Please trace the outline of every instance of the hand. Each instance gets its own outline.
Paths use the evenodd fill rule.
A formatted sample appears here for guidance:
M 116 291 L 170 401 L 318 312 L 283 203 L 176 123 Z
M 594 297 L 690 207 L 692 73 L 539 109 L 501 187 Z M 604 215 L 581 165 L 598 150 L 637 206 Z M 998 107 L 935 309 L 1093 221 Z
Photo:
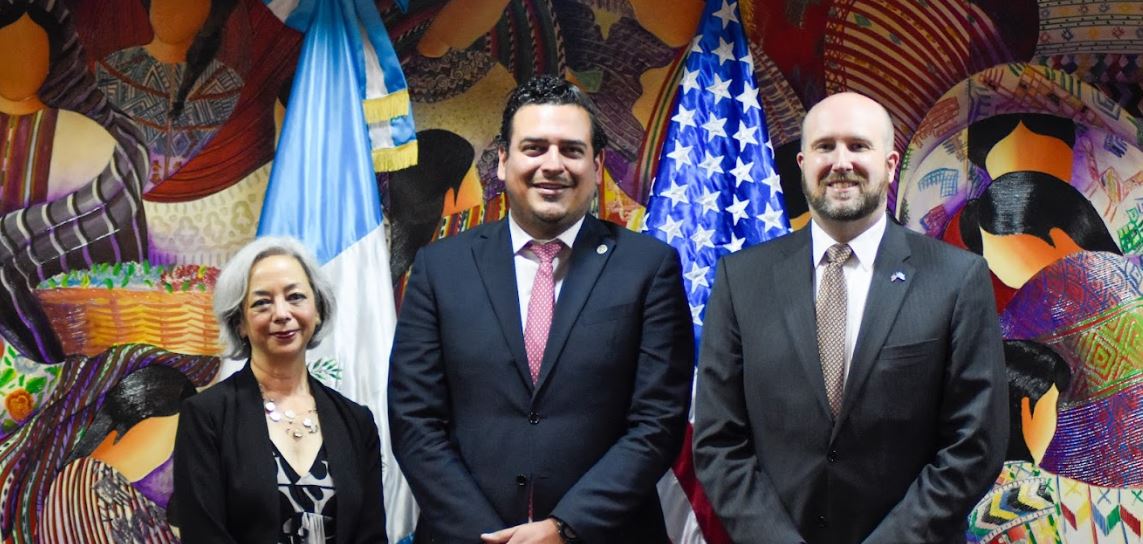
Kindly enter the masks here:
M 484 544 L 562 544 L 562 540 L 558 533 L 557 527 L 553 519 L 543 520 L 519 525 L 488 534 L 482 534 L 481 538 Z

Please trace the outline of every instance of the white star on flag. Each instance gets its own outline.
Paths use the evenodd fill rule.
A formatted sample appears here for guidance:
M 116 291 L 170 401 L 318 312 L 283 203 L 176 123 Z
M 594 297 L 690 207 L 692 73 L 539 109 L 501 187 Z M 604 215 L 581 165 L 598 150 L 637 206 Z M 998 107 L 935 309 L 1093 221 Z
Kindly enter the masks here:
M 750 51 L 748 50 L 745 55 L 744 55 L 738 59 L 739 62 L 743 62 L 747 67 L 747 68 L 752 74 L 754 70 L 754 65 Z
M 690 283 L 692 292 L 700 286 L 705 287 L 709 287 L 709 284 L 706 278 L 711 267 L 700 267 L 697 263 L 691 262 L 691 269 L 683 275 Z
M 666 197 L 671 200 L 674 205 L 679 205 L 688 201 L 687 192 L 687 188 L 685 185 L 673 184 L 666 190 L 661 193 L 661 196 Z
M 720 64 L 726 62 L 735 60 L 733 52 L 733 42 L 728 42 L 724 39 L 719 37 L 720 45 L 716 48 L 714 52 L 720 59 Z
M 731 242 L 728 243 L 721 246 L 729 252 L 736 252 L 742 249 L 743 245 L 746 240 L 745 238 L 741 238 L 736 235 L 732 233 L 731 236 Z
M 683 220 L 677 220 L 669 219 L 659 228 L 667 237 L 666 241 L 669 243 L 676 237 L 683 237 L 682 232 Z
M 714 12 L 714 16 L 722 20 L 722 25 L 724 29 L 730 22 L 738 22 L 735 3 L 727 1 L 718 11 Z
M 678 113 L 670 119 L 678 124 L 679 122 L 680 127 L 695 127 L 694 119 L 695 111 L 693 110 L 688 110 L 684 107 L 680 105 Z
M 715 231 L 714 229 L 707 229 L 699 225 L 691 236 L 690 239 L 698 250 L 709 248 L 713 249 L 714 245 L 712 241 Z M 703 285 L 708 287 L 710 285 Z M 703 281 L 705 282 L 705 276 Z
M 680 141 L 676 141 L 674 149 L 666 155 L 676 162 L 676 168 L 681 168 L 682 165 L 693 165 L 690 156 L 690 152 L 693 146 L 685 145 Z
M 752 144 L 757 145 L 758 143 L 756 136 L 758 130 L 757 127 L 750 127 L 744 122 L 739 122 L 739 128 L 733 136 L 733 138 L 739 142 L 739 147 L 745 151 L 747 145 Z
M 763 179 L 762 183 L 768 187 L 769 187 L 772 193 L 781 193 L 782 189 L 780 181 L 780 177 L 776 172 L 774 174 Z
M 754 162 L 743 163 L 741 157 L 735 156 L 736 166 L 730 173 L 736 178 L 736 187 L 740 187 L 743 182 L 752 182 L 754 181 L 750 174 L 751 169 L 754 167 Z
M 736 227 L 740 220 L 749 218 L 749 214 L 747 214 L 745 210 L 749 203 L 749 199 L 745 200 L 740 200 L 737 195 L 733 195 L 734 203 L 726 208 L 726 211 L 731 213 L 731 215 L 734 220 L 734 224 Z
M 729 87 L 732 80 L 723 80 L 718 74 L 714 74 L 714 83 L 713 83 L 705 89 L 714 96 L 714 104 L 717 106 L 722 99 L 730 99 Z M 682 110 L 682 106 L 680 106 L 680 110 Z
M 720 211 L 718 205 L 718 199 L 721 194 L 720 192 L 712 190 L 704 190 L 703 194 L 699 197 L 698 202 L 704 213 L 709 211 L 710 212 L 718 213 Z
M 722 155 L 712 155 L 708 150 L 704 150 L 704 160 L 700 163 L 699 168 L 705 170 L 707 178 L 711 176 L 716 172 L 720 174 L 725 173 L 721 165 L 723 157 Z
M 701 315 L 705 307 L 705 304 L 689 304 L 692 317 L 692 321 L 695 326 L 701 326 L 702 322 Z
M 735 99 L 741 103 L 743 110 L 748 111 L 752 108 L 761 109 L 758 100 L 757 89 L 747 83 L 744 85 L 743 90 Z
M 682 82 L 682 87 L 686 93 L 690 91 L 700 89 L 698 82 L 698 78 L 699 72 L 696 70 L 685 70 Z
M 724 127 L 726 123 L 726 118 L 720 118 L 714 114 L 701 126 L 706 132 L 708 143 L 716 137 L 727 137 Z
M 764 213 L 757 216 L 758 219 L 764 222 L 766 230 L 774 229 L 784 231 L 786 228 L 782 222 L 784 215 L 783 210 L 773 208 L 767 201 L 766 210 Z

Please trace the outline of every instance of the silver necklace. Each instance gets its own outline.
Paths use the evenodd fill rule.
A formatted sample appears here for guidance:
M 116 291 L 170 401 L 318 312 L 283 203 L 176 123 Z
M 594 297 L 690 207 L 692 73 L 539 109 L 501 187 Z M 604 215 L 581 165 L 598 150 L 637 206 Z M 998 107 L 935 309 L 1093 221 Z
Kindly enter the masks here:
M 300 416 L 290 409 L 279 411 L 276 403 L 273 399 L 263 396 L 265 413 L 271 422 L 275 423 L 284 424 L 287 435 L 295 440 L 299 440 L 307 434 L 316 434 L 319 429 L 318 423 L 309 415 L 316 413 L 316 408 L 307 410 Z

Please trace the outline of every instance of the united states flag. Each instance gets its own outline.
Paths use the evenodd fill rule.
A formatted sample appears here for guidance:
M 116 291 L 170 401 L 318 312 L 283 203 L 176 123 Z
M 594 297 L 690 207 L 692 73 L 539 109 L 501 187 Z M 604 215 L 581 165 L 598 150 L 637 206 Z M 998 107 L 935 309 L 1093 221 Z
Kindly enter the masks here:
M 675 112 L 671 119 L 646 212 L 645 231 L 675 247 L 680 253 L 697 344 L 701 334 L 704 311 L 720 256 L 784 234 L 790 230 L 784 209 L 781 186 L 774 164 L 774 154 L 755 83 L 753 63 L 735 1 L 708 0 L 685 64 Z M 677 543 L 707 542 L 711 544 L 729 542 L 694 476 L 689 428 L 685 445 L 672 472 L 659 485 L 671 539 Z

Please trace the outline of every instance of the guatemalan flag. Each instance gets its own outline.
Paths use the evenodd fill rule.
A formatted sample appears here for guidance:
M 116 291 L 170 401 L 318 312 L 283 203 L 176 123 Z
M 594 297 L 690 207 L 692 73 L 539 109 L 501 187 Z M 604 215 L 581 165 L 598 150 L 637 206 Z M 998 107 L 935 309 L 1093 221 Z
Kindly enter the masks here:
M 738 3 L 732 0 L 708 0 L 695 38 L 686 59 L 675 110 L 664 143 L 646 212 L 645 231 L 675 247 L 680 254 L 698 347 L 704 313 L 719 257 L 789 232 L 773 151 L 755 83 L 753 62 L 738 14 Z M 729 543 L 729 539 L 713 512 L 693 471 L 690 428 L 675 468 L 658 484 L 671 539 L 676 543 Z
M 341 392 L 372 410 L 380 431 L 383 466 L 384 496 L 390 543 L 410 542 L 416 518 L 416 505 L 392 454 L 386 406 L 388 359 L 396 319 L 380 197 L 374 170 L 398 169 L 416 163 L 416 144 L 405 80 L 375 4 L 370 0 L 275 0 L 265 5 L 289 26 L 306 34 L 257 231 L 259 235 L 289 235 L 299 238 L 314 250 L 323 269 L 333 282 L 339 306 L 333 332 L 311 355 L 310 368 Z

